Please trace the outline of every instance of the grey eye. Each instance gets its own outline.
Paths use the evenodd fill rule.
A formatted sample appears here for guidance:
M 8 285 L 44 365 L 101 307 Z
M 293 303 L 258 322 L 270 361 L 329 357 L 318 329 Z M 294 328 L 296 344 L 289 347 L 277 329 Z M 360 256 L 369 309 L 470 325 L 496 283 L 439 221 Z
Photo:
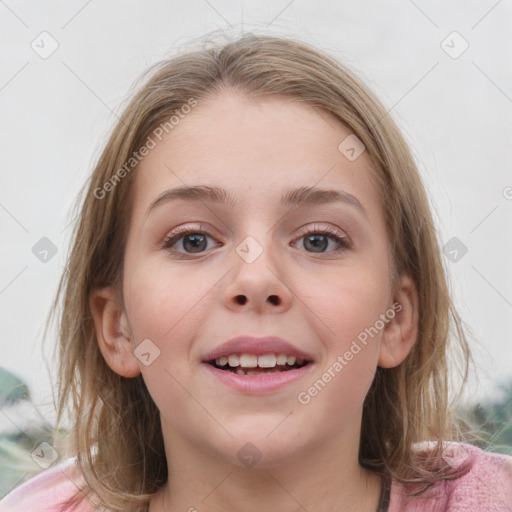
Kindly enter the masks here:
M 328 236 L 320 234 L 312 234 L 305 237 L 304 247 L 312 252 L 324 252 L 327 248 L 329 244 Z

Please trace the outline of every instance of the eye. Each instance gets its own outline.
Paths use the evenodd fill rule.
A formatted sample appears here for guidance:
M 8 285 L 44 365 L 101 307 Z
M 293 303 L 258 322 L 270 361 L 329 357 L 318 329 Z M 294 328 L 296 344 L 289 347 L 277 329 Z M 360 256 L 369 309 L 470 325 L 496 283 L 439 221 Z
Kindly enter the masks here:
M 302 248 L 308 252 L 321 253 L 329 252 L 330 253 L 335 253 L 343 251 L 349 248 L 349 243 L 346 237 L 342 236 L 338 231 L 330 227 L 316 228 L 315 226 L 312 230 L 311 228 L 300 236 L 297 240 L 302 241 Z
M 163 248 L 175 253 L 186 254 L 198 254 L 222 245 L 200 228 L 190 228 L 179 228 L 165 238 L 162 244 Z M 302 234 L 295 242 L 299 247 L 308 252 L 317 253 L 337 253 L 345 250 L 349 248 L 349 242 L 343 235 L 334 228 L 326 226 L 321 228 L 314 226 Z
M 164 241 L 161 248 L 184 254 L 202 253 L 209 248 L 209 241 L 212 241 L 218 245 L 213 238 L 204 232 L 193 228 L 184 228 L 171 233 Z

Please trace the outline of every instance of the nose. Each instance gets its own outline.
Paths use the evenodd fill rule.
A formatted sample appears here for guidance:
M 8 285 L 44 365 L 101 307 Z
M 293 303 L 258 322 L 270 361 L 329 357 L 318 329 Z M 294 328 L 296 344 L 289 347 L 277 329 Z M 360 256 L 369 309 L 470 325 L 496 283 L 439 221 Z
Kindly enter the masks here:
M 292 302 L 293 295 L 286 277 L 276 267 L 271 260 L 269 251 L 262 247 L 257 249 L 253 245 L 250 251 L 257 251 L 257 258 L 248 257 L 241 250 L 233 254 L 234 266 L 231 271 L 227 274 L 220 290 L 220 298 L 225 307 L 235 312 L 248 311 L 259 313 L 274 313 L 283 312 L 289 309 Z

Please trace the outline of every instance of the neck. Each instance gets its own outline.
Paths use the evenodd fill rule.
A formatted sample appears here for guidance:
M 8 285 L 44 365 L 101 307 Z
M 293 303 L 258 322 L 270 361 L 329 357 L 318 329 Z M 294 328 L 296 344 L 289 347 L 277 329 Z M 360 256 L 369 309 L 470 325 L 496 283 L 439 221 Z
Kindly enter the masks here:
M 351 432 L 341 432 L 331 442 L 294 451 L 294 455 L 259 468 L 257 463 L 252 469 L 238 465 L 217 454 L 208 454 L 204 448 L 191 444 L 174 443 L 169 438 L 165 442 L 169 473 L 169 479 L 151 501 L 149 512 L 173 512 L 178 511 L 201 512 L 233 511 L 256 512 L 263 510 L 286 510 L 290 512 L 314 512 L 326 510 L 360 512 L 373 512 L 377 510 L 381 489 L 381 480 L 378 475 L 361 467 L 358 462 L 359 441 L 355 442 Z

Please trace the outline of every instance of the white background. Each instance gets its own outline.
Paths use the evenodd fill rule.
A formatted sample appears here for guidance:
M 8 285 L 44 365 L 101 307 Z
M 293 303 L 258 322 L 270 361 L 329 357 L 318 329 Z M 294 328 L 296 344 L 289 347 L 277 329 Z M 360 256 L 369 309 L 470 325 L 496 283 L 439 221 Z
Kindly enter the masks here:
M 4 0 L 0 2 L 0 155 L 1 177 L 0 202 L 1 255 L 0 292 L 0 364 L 28 382 L 35 402 L 45 417 L 52 418 L 51 380 L 56 366 L 43 358 L 43 325 L 65 263 L 72 202 L 94 162 L 133 83 L 143 70 L 191 39 L 221 28 L 235 34 L 245 31 L 264 32 L 297 37 L 340 59 L 374 90 L 398 122 L 412 146 L 430 194 L 443 244 L 456 235 L 468 248 L 468 253 L 456 263 L 446 260 L 458 308 L 479 342 L 474 346 L 480 384 L 473 385 L 473 400 L 497 393 L 491 389 L 512 373 L 512 201 L 504 196 L 512 192 L 512 128 L 512 2 L 504 0 L 452 1 L 397 0 L 392 2 L 310 1 L 235 1 L 221 0 L 159 1 L 108 0 L 40 1 Z M 470 46 L 457 60 L 450 57 L 440 45 L 455 30 Z M 45 264 L 35 257 L 31 247 L 46 236 L 59 248 L 57 254 Z M 46 30 L 58 43 L 57 51 L 44 60 L 31 47 L 32 40 L 41 46 L 39 34 Z M 49 356 L 56 337 L 50 333 L 44 352 Z M 459 50 L 461 42 L 451 36 L 447 43 Z

